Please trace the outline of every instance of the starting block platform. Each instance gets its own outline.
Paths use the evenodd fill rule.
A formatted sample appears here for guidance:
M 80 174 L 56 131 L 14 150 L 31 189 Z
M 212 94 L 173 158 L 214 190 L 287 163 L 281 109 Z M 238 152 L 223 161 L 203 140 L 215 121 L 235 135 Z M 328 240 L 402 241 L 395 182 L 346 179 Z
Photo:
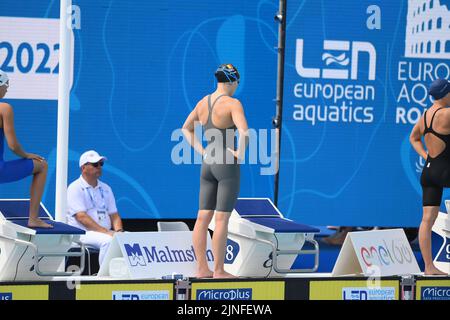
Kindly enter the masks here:
M 438 216 L 432 228 L 433 233 L 440 238 L 440 243 L 442 243 L 439 250 L 435 256 L 433 261 L 437 268 L 446 273 L 450 273 L 450 217 L 449 219 L 450 211 L 450 200 L 446 200 L 445 202 L 447 213 L 441 212 L 438 213 Z
M 245 277 L 280 276 L 292 273 L 314 272 L 318 269 L 319 257 L 319 244 L 313 237 L 320 232 L 319 228 L 301 224 L 285 218 L 269 198 L 239 198 L 231 214 L 228 227 L 227 249 L 225 259 L 225 270 L 233 275 Z M 298 255 L 314 255 L 314 265 L 309 268 L 301 268 L 293 269 L 292 266 Z M 209 228 L 214 231 L 216 221 L 212 219 Z M 308 243 L 311 249 L 302 248 Z
M 31 228 L 27 226 L 29 214 L 29 199 L 0 199 L 0 281 L 19 281 L 42 280 L 47 277 L 64 276 L 72 275 L 83 271 L 84 265 L 84 246 L 78 239 L 85 231 L 60 222 L 56 222 L 42 203 L 40 204 L 39 213 L 40 218 L 53 226 L 53 228 Z M 71 256 L 80 257 L 80 266 L 76 272 L 65 272 L 65 258 Z M 78 243 L 80 252 L 67 252 L 74 243 Z

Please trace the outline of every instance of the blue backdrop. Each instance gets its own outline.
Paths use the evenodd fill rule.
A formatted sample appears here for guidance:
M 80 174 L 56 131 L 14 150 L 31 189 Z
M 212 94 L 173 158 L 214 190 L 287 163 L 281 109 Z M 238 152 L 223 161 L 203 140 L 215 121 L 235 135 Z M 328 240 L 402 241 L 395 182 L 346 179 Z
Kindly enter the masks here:
M 174 130 L 181 127 L 185 119 L 198 100 L 215 90 L 214 71 L 220 63 L 231 62 L 237 66 L 242 76 L 242 81 L 236 96 L 242 101 L 252 129 L 271 128 L 271 119 L 275 113 L 276 65 L 277 24 L 272 18 L 278 7 L 274 2 L 259 2 L 234 0 L 225 2 L 197 1 L 149 1 L 82 0 L 73 2 L 79 9 L 80 29 L 74 29 L 74 73 L 71 94 L 69 153 L 69 182 L 79 177 L 78 158 L 83 151 L 93 149 L 108 157 L 102 180 L 112 186 L 121 215 L 130 218 L 194 218 L 198 209 L 199 164 L 173 164 L 171 157 L 172 149 L 179 143 L 170 139 Z M 14 106 L 17 136 L 27 151 L 41 154 L 48 159 L 50 170 L 43 202 L 53 214 L 54 207 L 57 116 L 57 100 L 5 99 Z M 59 18 L 59 1 L 33 1 L 1 0 L 0 13 L 1 17 Z M 242 166 L 242 196 L 273 196 L 273 175 L 260 176 L 260 164 Z M 19 47 L 13 45 L 12 54 L 6 49 L 0 50 L 0 67 L 11 67 L 11 90 L 15 86 L 14 77 L 21 75 L 15 57 Z M 24 181 L 0 186 L 0 192 L 3 198 L 27 197 L 31 177 Z M 13 29 L 9 34 L 0 28 L 0 42 L 13 43 L 12 38 L 18 38 Z M 33 48 L 36 68 L 31 68 L 26 75 L 36 75 L 40 52 Z M 54 43 L 47 43 L 45 34 L 34 35 L 51 48 Z M 22 52 L 22 65 L 27 65 L 27 53 Z M 8 152 L 5 157 L 11 160 L 15 156 Z M 14 57 L 5 65 L 8 54 Z
M 422 163 L 409 145 L 408 136 L 414 122 L 430 101 L 423 98 L 423 89 L 436 74 L 448 78 L 448 9 L 435 0 L 431 9 L 429 1 L 376 1 L 377 7 L 370 7 L 373 1 L 291 1 L 288 5 L 286 65 L 279 206 L 285 215 L 297 221 L 318 225 L 352 225 L 417 226 L 420 220 L 420 188 L 418 180 Z M 214 90 L 213 72 L 219 63 L 230 62 L 237 66 L 243 78 L 236 96 L 243 103 L 250 128 L 271 130 L 271 120 L 275 113 L 277 53 L 276 49 L 278 24 L 272 19 L 278 8 L 278 1 L 206 1 L 157 1 L 73 0 L 79 19 L 79 29 L 74 29 L 74 71 L 71 97 L 69 155 L 69 182 L 79 177 L 78 158 L 84 150 L 93 149 L 108 157 L 102 179 L 114 189 L 120 213 L 126 218 L 194 218 L 197 210 L 200 166 L 196 164 L 175 164 L 172 160 L 172 151 L 179 141 L 171 138 L 200 98 Z M 57 114 L 57 102 L 53 99 L 26 97 L 26 92 L 39 81 L 45 82 L 42 67 L 44 49 L 38 43 L 50 48 L 50 57 L 57 55 L 57 48 L 46 34 L 37 31 L 21 36 L 19 30 L 0 30 L 0 69 L 10 68 L 11 78 L 28 77 L 30 86 L 21 86 L 25 93 L 7 101 L 14 105 L 17 134 L 25 149 L 45 156 L 49 162 L 49 177 L 43 201 L 53 214 L 54 208 Z M 36 18 L 40 21 L 59 19 L 59 1 L 1 0 L 0 5 L 0 23 L 9 23 L 6 18 Z M 260 161 L 255 164 L 246 163 L 242 167 L 241 197 L 273 197 L 273 175 L 262 175 Z M 28 197 L 29 179 L 0 187 L 2 198 Z M 21 45 L 20 37 L 35 37 L 36 45 Z M 436 54 L 436 40 L 428 46 L 424 38 L 443 38 Z M 34 54 L 34 64 L 29 63 L 29 54 Z M 436 13 L 442 17 L 439 30 Z M 57 95 L 55 86 L 47 88 Z M 8 160 L 15 157 L 7 152 Z
M 305 222 L 322 225 L 377 226 L 418 226 L 421 218 L 421 193 L 419 178 L 423 163 L 409 144 L 409 135 L 413 125 L 423 111 L 433 103 L 427 97 L 426 88 L 437 76 L 449 78 L 450 39 L 450 2 L 441 0 L 375 1 L 292 1 L 288 2 L 282 153 L 280 176 L 280 207 L 289 217 L 298 218 Z M 447 190 L 444 198 L 450 196 Z

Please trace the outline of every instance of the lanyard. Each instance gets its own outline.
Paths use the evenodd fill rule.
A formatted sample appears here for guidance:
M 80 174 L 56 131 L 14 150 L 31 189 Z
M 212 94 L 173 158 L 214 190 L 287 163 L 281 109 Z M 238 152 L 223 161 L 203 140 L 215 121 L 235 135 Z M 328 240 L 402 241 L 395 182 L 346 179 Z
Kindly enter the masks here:
M 90 190 L 92 189 L 93 190 L 92 192 L 96 191 L 95 190 L 94 188 L 89 187 L 85 188 L 90 198 L 92 204 L 94 208 L 97 208 L 96 201 L 95 203 L 93 195 Z M 101 186 L 99 186 L 99 188 L 102 200 L 103 206 L 99 209 L 104 209 L 106 212 L 106 204 L 104 196 L 104 194 L 103 190 Z

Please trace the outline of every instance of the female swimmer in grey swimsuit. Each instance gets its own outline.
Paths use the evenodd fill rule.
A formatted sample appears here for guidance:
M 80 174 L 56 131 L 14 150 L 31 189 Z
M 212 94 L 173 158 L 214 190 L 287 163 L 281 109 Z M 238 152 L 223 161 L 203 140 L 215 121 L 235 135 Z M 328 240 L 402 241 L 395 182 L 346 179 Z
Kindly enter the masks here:
M 239 160 L 244 158 L 248 126 L 241 103 L 236 99 L 232 97 L 236 90 L 239 82 L 239 74 L 236 68 L 230 64 L 223 64 L 216 70 L 215 75 L 218 83 L 216 91 L 200 100 L 183 125 L 183 133 L 196 151 L 203 155 L 200 182 L 199 209 L 193 233 L 193 242 L 197 263 L 197 277 L 202 278 L 208 277 L 223 278 L 235 277 L 224 270 L 224 262 L 229 218 L 239 194 L 240 178 Z M 213 216 L 215 211 L 215 228 L 212 241 L 212 247 L 214 258 L 214 271 L 209 270 L 206 258 L 206 245 L 208 226 Z M 208 144 L 205 149 L 194 133 L 194 126 L 196 121 L 202 124 L 205 132 L 205 136 L 208 140 Z M 239 133 L 239 141 L 237 151 L 234 145 L 234 134 L 237 129 Z

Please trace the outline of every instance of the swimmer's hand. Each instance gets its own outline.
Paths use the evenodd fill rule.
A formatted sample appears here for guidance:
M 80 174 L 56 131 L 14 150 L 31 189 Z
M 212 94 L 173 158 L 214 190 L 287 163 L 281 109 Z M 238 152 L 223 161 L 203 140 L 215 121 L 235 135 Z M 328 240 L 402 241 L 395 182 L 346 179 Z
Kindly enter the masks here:
M 239 156 L 238 152 L 230 148 L 227 148 L 228 151 L 232 153 L 235 158 L 239 160 L 242 160 Z
M 31 153 L 27 153 L 25 158 L 28 159 L 36 160 L 41 162 L 45 160 L 45 158 L 44 158 L 39 155 Z

